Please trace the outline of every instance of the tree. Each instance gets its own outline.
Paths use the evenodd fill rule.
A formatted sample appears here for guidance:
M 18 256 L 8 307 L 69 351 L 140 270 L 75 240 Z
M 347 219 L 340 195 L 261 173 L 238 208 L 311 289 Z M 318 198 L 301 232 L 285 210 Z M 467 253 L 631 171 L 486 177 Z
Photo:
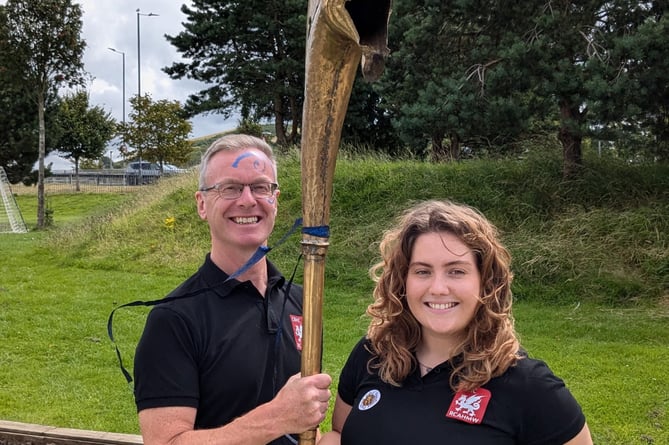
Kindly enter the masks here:
M 669 18 L 666 4 L 656 2 L 628 5 L 623 2 L 615 2 L 616 8 L 610 7 L 607 11 L 606 21 L 600 26 L 606 26 L 606 41 L 597 40 L 590 63 L 594 71 L 606 73 L 602 76 L 591 78 L 587 83 L 592 94 L 591 111 L 594 115 L 597 138 L 616 141 L 616 152 L 629 158 L 658 160 L 669 159 Z
M 659 2 L 640 2 L 628 0 L 593 0 L 578 2 L 563 0 L 552 2 L 535 14 L 535 26 L 525 37 L 526 56 L 518 60 L 532 82 L 534 94 L 554 98 L 559 111 L 560 126 L 557 134 L 563 148 L 563 177 L 573 177 L 582 165 L 582 141 L 584 136 L 601 134 L 601 128 L 636 126 L 635 122 L 647 121 L 652 116 L 660 116 L 667 97 L 667 44 L 669 40 L 663 27 L 654 25 L 664 13 Z
M 13 87 L 11 80 L 4 80 L 0 74 L 0 109 L 4 111 L 0 112 L 0 165 L 4 166 L 10 183 L 23 183 L 28 186 L 37 183 L 37 172 L 32 170 L 39 157 L 38 144 L 38 115 L 33 103 L 20 89 Z M 45 120 L 46 134 L 45 142 L 47 154 L 53 149 L 53 141 L 59 137 L 54 124 L 59 102 L 58 96 L 48 95 L 45 111 Z
M 341 142 L 357 146 L 363 146 L 376 151 L 394 155 L 400 154 L 403 144 L 392 124 L 391 115 L 382 98 L 374 89 L 375 83 L 370 83 L 364 80 L 360 71 L 354 83 L 342 129 Z
M 464 145 L 471 147 L 494 145 L 511 141 L 526 129 L 529 116 L 527 102 L 519 100 L 515 85 L 523 79 L 511 69 L 493 81 L 491 74 L 502 61 L 499 51 L 507 42 L 508 29 L 520 28 L 527 19 L 525 14 L 519 12 L 518 3 L 468 0 L 400 0 L 395 2 L 390 31 L 391 57 L 381 83 L 380 94 L 387 101 L 392 112 L 393 122 L 400 135 L 416 154 L 425 155 L 429 149 L 433 161 L 445 161 L 459 159 Z
M 214 112 L 229 116 L 236 109 L 241 109 L 242 118 L 257 121 L 266 118 L 273 120 L 278 144 L 285 145 L 296 143 L 301 119 L 303 97 L 306 24 L 307 5 L 301 0 L 268 1 L 250 0 L 246 1 L 194 0 L 192 8 L 184 5 L 181 10 L 187 17 L 184 31 L 175 36 L 167 36 L 168 41 L 191 62 L 185 63 L 175 63 L 163 70 L 175 79 L 187 77 L 205 82 L 209 87 L 190 97 L 185 106 L 186 111 L 191 115 Z
M 9 46 L 6 9 L 4 5 L 0 5 L 0 111 L 0 163 L 4 168 L 11 183 L 23 182 L 29 184 L 36 182 L 36 176 L 33 180 L 32 168 L 38 159 L 38 127 L 37 110 L 30 97 L 25 94 L 22 88 L 17 75 L 10 71 L 13 51 Z M 57 108 L 58 99 L 54 92 L 50 92 L 47 96 L 45 118 L 48 136 L 46 141 L 48 153 L 53 136 L 53 129 L 50 125 L 54 113 Z
M 563 150 L 563 176 L 570 177 L 577 173 L 582 163 L 582 139 L 590 135 L 602 135 L 602 129 L 621 128 L 653 132 L 660 142 L 666 124 L 668 39 L 666 31 L 665 6 L 660 2 L 636 2 L 629 0 L 589 0 L 577 2 L 568 0 L 505 2 L 486 0 L 418 1 L 398 0 L 395 5 L 396 20 L 391 21 L 391 40 L 396 47 L 387 69 L 382 95 L 390 104 L 399 133 L 420 151 L 430 139 L 433 157 L 441 151 L 442 139 L 451 145 L 440 158 L 457 158 L 459 142 L 474 146 L 477 140 L 496 145 L 513 140 L 529 129 L 533 121 L 553 122 Z
M 89 109 L 89 95 L 84 91 L 80 91 L 66 97 L 62 102 L 57 117 L 57 125 L 60 130 L 60 136 L 55 148 L 67 156 L 73 159 L 75 164 L 75 173 L 76 191 L 80 191 L 79 176 L 80 160 L 85 159 L 101 158 L 108 142 L 113 138 L 116 128 L 116 123 L 110 114 L 98 106 Z
M 44 160 L 46 153 L 45 105 L 49 91 L 59 85 L 73 87 L 83 83 L 84 75 L 82 57 L 86 43 L 81 39 L 82 19 L 82 12 L 79 4 L 73 4 L 71 0 L 7 0 L 6 9 L 7 17 L 7 46 L 11 51 L 12 56 L 6 68 L 19 79 L 24 92 L 33 100 L 37 108 L 39 132 L 38 149 L 39 154 L 37 224 L 38 228 L 45 227 L 44 172 Z
M 178 101 L 161 100 L 153 102 L 149 93 L 129 99 L 133 110 L 129 114 L 130 121 L 120 125 L 120 129 L 125 141 L 131 146 L 141 148 L 141 153 L 138 148 L 133 152 L 126 151 L 123 155 L 138 156 L 142 159 L 157 162 L 162 166 L 166 162 L 179 164 L 187 161 L 193 148 L 187 138 L 192 130 L 192 125 L 185 117 L 185 113 L 181 105 Z
M 0 163 L 6 171 L 10 182 L 17 183 L 28 177 L 34 164 L 38 159 L 38 140 L 36 131 L 37 125 L 37 117 L 32 102 L 22 91 L 19 87 L 13 84 L 13 77 L 0 68 L 0 123 Z M 0 48 L 0 59 L 7 54 L 4 49 Z M 0 66 L 4 66 L 1 60 Z

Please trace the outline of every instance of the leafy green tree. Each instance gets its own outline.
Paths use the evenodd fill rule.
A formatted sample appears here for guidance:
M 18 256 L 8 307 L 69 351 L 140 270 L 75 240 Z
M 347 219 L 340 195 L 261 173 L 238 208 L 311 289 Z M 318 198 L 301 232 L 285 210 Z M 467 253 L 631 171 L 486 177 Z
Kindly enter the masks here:
M 541 7 L 535 12 L 534 27 L 522 37 L 526 52 L 523 57 L 516 59 L 517 65 L 523 67 L 532 89 L 537 96 L 553 98 L 559 113 L 558 137 L 563 149 L 563 177 L 575 176 L 582 164 L 582 139 L 587 136 L 601 134 L 601 128 L 629 127 L 629 123 L 648 121 L 647 117 L 659 115 L 657 105 L 667 98 L 666 78 L 668 37 L 653 23 L 664 13 L 657 10 L 659 3 L 624 0 L 593 0 L 577 2 L 563 0 L 550 2 L 550 7 Z
M 74 160 L 76 191 L 80 191 L 79 178 L 80 161 L 84 159 L 96 159 L 101 157 L 108 143 L 113 137 L 116 130 L 116 124 L 110 113 L 106 112 L 98 105 L 90 109 L 88 92 L 80 91 L 66 97 L 61 103 L 56 123 L 60 130 L 60 136 L 55 148 L 68 157 Z
M 38 127 L 37 110 L 32 100 L 23 90 L 17 75 L 11 71 L 11 59 L 14 51 L 9 47 L 6 10 L 4 5 L 0 5 L 0 110 L 0 163 L 4 168 L 11 183 L 23 182 L 28 185 L 36 182 L 36 177 L 31 171 L 38 158 Z M 46 150 L 50 151 L 50 143 L 55 136 L 52 126 L 54 112 L 57 111 L 58 99 L 52 90 L 47 96 L 45 123 L 47 127 Z
M 253 121 L 249 119 L 240 119 L 237 126 L 236 131 L 245 134 L 255 136 L 261 138 L 263 137 L 263 128 L 261 124 L 257 122 Z
M 33 104 L 20 89 L 14 86 L 10 77 L 0 70 L 0 115 L 0 163 L 6 171 L 11 183 L 18 183 L 29 176 L 32 168 L 38 158 L 38 139 L 35 130 L 37 126 L 37 118 Z M 0 57 L 4 56 L 4 51 L 0 50 Z
M 126 150 L 124 155 L 137 157 L 146 160 L 157 162 L 162 166 L 165 162 L 180 164 L 189 161 L 192 147 L 187 138 L 192 130 L 192 124 L 186 119 L 184 110 L 178 101 L 160 100 L 154 102 L 149 94 L 144 94 L 130 99 L 132 110 L 129 115 L 130 121 L 120 125 L 120 129 L 126 143 L 135 148 L 133 152 Z
M 239 109 L 242 121 L 257 122 L 267 119 L 274 123 L 277 143 L 282 146 L 299 144 L 304 88 L 306 27 L 307 3 L 303 0 L 266 1 L 252 0 L 242 2 L 226 0 L 194 0 L 191 6 L 182 5 L 182 11 L 187 17 L 183 31 L 174 36 L 167 36 L 168 41 L 189 61 L 175 63 L 163 70 L 174 79 L 191 78 L 206 83 L 206 88 L 189 97 L 184 107 L 189 116 L 217 112 L 227 117 Z M 385 142 L 374 136 L 386 136 L 385 140 L 396 141 L 389 133 L 388 115 L 378 95 L 370 87 L 356 89 L 349 101 L 349 110 L 352 116 L 343 127 L 342 141 L 382 146 Z
M 82 19 L 81 6 L 69 0 L 6 0 L 6 20 L 7 46 L 12 54 L 6 67 L 20 82 L 24 93 L 33 100 L 37 108 L 39 136 L 38 143 L 38 191 L 37 224 L 39 228 L 45 227 L 44 160 L 46 153 L 46 135 L 45 110 L 49 92 L 60 85 L 72 87 L 82 84 L 84 80 L 83 62 L 82 57 L 86 43 L 81 39 Z

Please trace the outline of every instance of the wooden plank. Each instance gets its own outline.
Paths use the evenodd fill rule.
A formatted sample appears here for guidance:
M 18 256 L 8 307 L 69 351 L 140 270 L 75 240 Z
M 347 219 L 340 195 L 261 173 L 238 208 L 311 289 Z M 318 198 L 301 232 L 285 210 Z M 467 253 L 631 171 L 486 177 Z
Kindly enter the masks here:
M 54 427 L 42 425 L 0 420 L 0 445 L 139 445 L 143 444 L 141 435 L 63 428 Z

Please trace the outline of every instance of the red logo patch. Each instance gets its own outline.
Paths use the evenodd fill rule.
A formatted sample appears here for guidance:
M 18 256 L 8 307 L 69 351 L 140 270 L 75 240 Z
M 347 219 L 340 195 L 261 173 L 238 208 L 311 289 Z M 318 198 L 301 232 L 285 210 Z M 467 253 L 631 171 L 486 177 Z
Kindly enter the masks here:
M 474 392 L 464 391 L 460 391 L 455 395 L 445 417 L 456 419 L 471 424 L 480 424 L 482 421 L 489 402 L 491 398 L 491 392 L 485 388 L 480 388 Z
M 290 318 L 293 330 L 294 338 L 297 350 L 301 351 L 302 349 L 303 320 L 303 317 L 298 315 L 292 315 L 291 313 Z

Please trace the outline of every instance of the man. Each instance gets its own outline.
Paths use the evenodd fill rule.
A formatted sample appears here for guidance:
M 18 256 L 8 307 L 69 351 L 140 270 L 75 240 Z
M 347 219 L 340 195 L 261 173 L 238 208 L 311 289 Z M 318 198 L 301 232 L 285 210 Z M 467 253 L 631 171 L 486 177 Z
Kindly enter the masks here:
M 212 248 L 199 270 L 169 295 L 169 301 L 156 306 L 150 313 L 135 355 L 135 398 L 139 414 L 139 422 L 145 445 L 220 444 L 256 444 L 289 445 L 298 441 L 291 435 L 315 428 L 324 418 L 328 406 L 331 378 L 324 373 L 300 378 L 302 289 L 286 280 L 264 255 L 257 262 L 249 261 L 267 241 L 274 226 L 279 194 L 276 165 L 271 147 L 261 139 L 243 135 L 228 135 L 215 141 L 202 158 L 198 192 L 195 193 L 198 215 L 209 224 Z

